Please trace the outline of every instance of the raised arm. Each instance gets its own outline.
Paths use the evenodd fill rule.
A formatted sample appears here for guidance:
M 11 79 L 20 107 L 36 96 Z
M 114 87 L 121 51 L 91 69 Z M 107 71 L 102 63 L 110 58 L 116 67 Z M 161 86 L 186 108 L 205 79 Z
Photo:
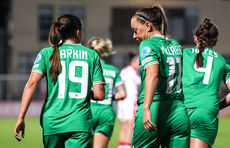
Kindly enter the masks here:
M 25 122 L 24 121 L 25 116 L 30 104 L 34 93 L 36 89 L 38 84 L 42 78 L 42 74 L 37 72 L 32 72 L 28 81 L 24 89 L 22 98 L 21 103 L 20 111 L 19 113 L 17 122 L 14 129 L 14 135 L 15 137 L 18 141 L 22 141 L 19 135 L 20 130 L 22 132 L 21 135 L 24 139 Z

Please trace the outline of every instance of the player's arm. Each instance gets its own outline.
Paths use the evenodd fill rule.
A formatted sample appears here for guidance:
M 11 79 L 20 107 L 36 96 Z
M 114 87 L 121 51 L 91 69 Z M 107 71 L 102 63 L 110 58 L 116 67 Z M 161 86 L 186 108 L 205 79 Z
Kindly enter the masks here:
M 158 76 L 159 70 L 159 64 L 152 64 L 146 68 L 146 72 L 145 87 L 145 96 L 143 108 L 143 124 L 145 128 L 148 132 L 155 131 L 156 131 L 156 126 L 152 123 L 151 118 L 150 106 L 151 106 L 154 95 L 158 84 L 159 74 Z
M 220 110 L 225 108 L 229 106 L 230 106 L 230 93 L 228 93 L 224 98 L 220 100 L 219 104 Z M 230 89 L 230 83 L 227 83 L 227 87 L 229 91 Z
M 116 87 L 117 91 L 113 98 L 113 100 L 120 100 L 126 98 L 127 96 L 125 89 L 124 84 L 120 84 L 122 85 L 119 85 Z
M 15 138 L 19 141 L 21 141 L 19 134 L 20 130 L 22 132 L 22 136 L 24 139 L 24 135 L 25 125 L 24 120 L 25 116 L 30 104 L 34 93 L 36 89 L 38 84 L 42 78 L 42 74 L 37 72 L 32 72 L 28 81 L 24 89 L 21 104 L 20 111 L 19 113 L 17 122 L 14 129 L 14 134 Z
M 101 101 L 104 100 L 105 96 L 105 91 L 104 84 L 97 84 L 93 86 L 93 93 L 90 95 L 93 95 L 92 99 L 93 97 L 93 100 L 97 101 Z

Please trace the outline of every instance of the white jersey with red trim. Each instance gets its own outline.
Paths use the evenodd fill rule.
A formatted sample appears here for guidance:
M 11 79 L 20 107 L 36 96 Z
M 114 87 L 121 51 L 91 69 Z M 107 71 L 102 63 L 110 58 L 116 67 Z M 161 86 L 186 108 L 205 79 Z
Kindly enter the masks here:
M 117 112 L 117 116 L 121 121 L 130 120 L 134 119 L 135 113 L 137 106 L 136 102 L 139 96 L 141 83 L 141 79 L 139 71 L 135 70 L 132 66 L 129 65 L 122 69 L 120 75 L 124 83 L 127 95 L 127 96 L 125 99 L 118 101 Z

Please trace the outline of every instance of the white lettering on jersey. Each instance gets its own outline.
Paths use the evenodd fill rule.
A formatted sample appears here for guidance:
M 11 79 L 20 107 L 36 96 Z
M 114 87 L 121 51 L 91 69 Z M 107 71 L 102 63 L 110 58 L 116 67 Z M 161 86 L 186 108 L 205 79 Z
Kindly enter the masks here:
M 105 70 L 104 68 L 103 73 L 103 75 L 106 76 L 115 78 L 116 73 L 114 72 L 116 71 L 109 70 Z
M 162 46 L 161 48 L 162 54 L 173 55 L 182 55 L 182 49 L 180 48 L 180 44 L 179 46 L 172 46 L 165 48 Z
M 208 55 L 209 56 L 214 57 L 218 57 L 218 54 L 214 51 L 211 50 L 207 48 L 205 49 L 204 49 L 203 53 Z M 198 48 L 196 48 L 191 50 L 193 51 L 191 52 L 195 53 L 199 53 L 199 52 Z
M 71 46 L 69 49 L 65 50 L 61 50 L 60 53 L 60 57 L 63 58 L 67 58 L 82 59 L 87 59 L 87 51 L 78 50 L 74 50 Z

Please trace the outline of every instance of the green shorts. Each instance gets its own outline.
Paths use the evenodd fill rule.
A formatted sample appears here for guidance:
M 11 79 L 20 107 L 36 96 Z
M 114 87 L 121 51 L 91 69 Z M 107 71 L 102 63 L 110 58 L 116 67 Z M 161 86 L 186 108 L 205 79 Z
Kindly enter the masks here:
M 111 138 L 114 126 L 115 120 L 115 114 L 113 108 L 111 106 L 105 105 L 95 104 L 91 103 L 91 107 L 93 122 L 93 132 L 95 133 L 100 132 L 104 134 L 108 137 Z
M 210 146 L 212 146 L 213 145 L 217 134 L 218 128 L 218 119 L 212 111 L 206 108 L 201 108 L 188 108 L 187 111 L 189 116 L 191 127 L 191 137 L 194 137 L 201 140 L 205 142 Z
M 64 133 L 60 134 L 50 135 L 43 136 L 43 140 L 44 148 L 79 148 L 83 147 L 85 148 L 92 147 L 92 134 L 87 132 L 70 132 L 68 133 Z
M 176 100 L 164 100 L 160 101 L 153 101 L 151 107 L 150 106 L 151 114 L 151 119 L 153 123 L 157 126 L 157 131 L 151 133 L 146 131 L 143 125 L 143 104 L 141 104 L 137 110 L 135 118 L 134 133 L 133 131 L 132 146 L 134 148 L 147 148 L 152 147 L 156 148 L 160 146 L 164 147 L 177 148 L 189 148 L 190 144 L 190 126 L 188 117 L 185 106 L 184 105 L 182 101 Z

